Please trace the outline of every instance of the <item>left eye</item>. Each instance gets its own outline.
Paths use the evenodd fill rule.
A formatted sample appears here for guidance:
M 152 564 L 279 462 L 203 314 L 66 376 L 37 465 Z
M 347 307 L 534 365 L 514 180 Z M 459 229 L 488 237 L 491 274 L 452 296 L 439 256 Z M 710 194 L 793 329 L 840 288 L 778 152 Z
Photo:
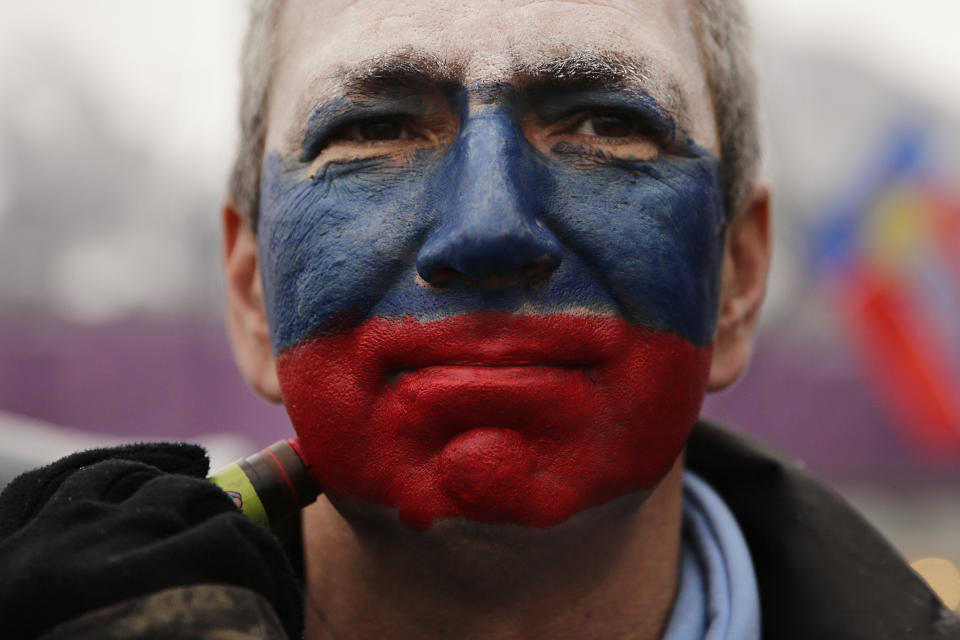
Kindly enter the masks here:
M 390 141 L 407 139 L 411 137 L 408 127 L 403 123 L 392 120 L 372 120 L 351 125 L 345 133 L 347 138 L 355 141 L 368 142 Z
M 633 119 L 623 114 L 608 113 L 589 116 L 582 120 L 575 130 L 574 134 L 614 138 L 627 137 L 634 134 L 636 127 Z

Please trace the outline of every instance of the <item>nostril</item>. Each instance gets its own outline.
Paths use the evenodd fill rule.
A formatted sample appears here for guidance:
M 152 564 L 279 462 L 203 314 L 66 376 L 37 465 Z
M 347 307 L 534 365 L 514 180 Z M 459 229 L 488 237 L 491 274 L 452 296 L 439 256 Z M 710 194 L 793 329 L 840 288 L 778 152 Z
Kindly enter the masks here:
M 423 283 L 438 287 L 445 287 L 458 282 L 483 288 L 500 288 L 517 284 L 537 286 L 548 280 L 557 269 L 562 259 L 562 251 L 557 241 L 546 230 L 538 229 L 540 233 L 530 233 L 530 229 L 523 229 L 511 235 L 491 234 L 485 238 L 475 233 L 466 233 L 461 229 L 454 232 L 440 233 L 427 241 L 418 254 L 416 261 L 416 269 Z
M 423 283 L 440 289 L 460 281 L 470 287 L 481 289 L 500 289 L 521 284 L 537 287 L 549 280 L 556 268 L 554 261 L 545 260 L 527 264 L 511 272 L 507 272 L 497 275 L 489 275 L 477 277 L 466 274 L 453 268 L 438 268 L 429 273 L 429 278 L 421 276 Z
M 525 265 L 521 269 L 522 277 L 533 286 L 539 286 L 548 280 L 556 269 L 555 260 L 546 259 Z
M 432 270 L 427 274 L 429 277 L 420 276 L 432 286 L 442 287 L 463 276 L 462 274 L 453 268 L 441 267 Z

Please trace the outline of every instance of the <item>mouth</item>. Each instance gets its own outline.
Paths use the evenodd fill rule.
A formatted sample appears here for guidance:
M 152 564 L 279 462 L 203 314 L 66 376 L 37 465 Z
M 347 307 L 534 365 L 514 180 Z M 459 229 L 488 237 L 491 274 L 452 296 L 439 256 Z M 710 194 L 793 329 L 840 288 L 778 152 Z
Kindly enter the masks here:
M 470 379 L 474 382 L 520 380 L 526 377 L 541 377 L 558 371 L 575 373 L 585 371 L 596 365 L 582 362 L 576 363 L 536 362 L 510 363 L 469 362 L 450 362 L 430 365 L 395 369 L 387 371 L 387 379 L 390 386 L 395 386 L 409 376 L 425 377 Z
M 411 375 L 447 376 L 460 377 L 468 375 L 480 379 L 499 379 L 553 372 L 581 372 L 601 365 L 615 357 L 619 336 L 611 335 L 609 330 L 598 330 L 596 319 L 588 316 L 527 316 L 497 312 L 491 312 L 422 323 L 408 319 L 399 322 L 390 330 L 368 338 L 378 346 L 375 367 L 380 370 L 388 383 L 396 383 Z

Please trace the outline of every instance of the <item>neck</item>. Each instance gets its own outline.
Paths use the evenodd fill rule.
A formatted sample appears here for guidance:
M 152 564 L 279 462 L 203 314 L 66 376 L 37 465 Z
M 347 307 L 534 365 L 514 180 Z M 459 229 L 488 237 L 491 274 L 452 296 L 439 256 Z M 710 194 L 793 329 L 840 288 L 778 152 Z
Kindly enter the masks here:
M 430 637 L 472 640 L 526 638 L 600 638 L 642 640 L 659 640 L 669 616 L 677 588 L 681 520 L 682 456 L 653 492 L 630 495 L 583 513 L 550 530 L 540 531 L 509 525 L 487 525 L 456 521 L 437 523 L 425 532 L 412 532 L 382 516 L 353 513 L 349 506 L 339 505 L 340 512 L 323 498 L 303 512 L 306 589 L 306 636 L 309 640 L 384 637 L 397 639 Z

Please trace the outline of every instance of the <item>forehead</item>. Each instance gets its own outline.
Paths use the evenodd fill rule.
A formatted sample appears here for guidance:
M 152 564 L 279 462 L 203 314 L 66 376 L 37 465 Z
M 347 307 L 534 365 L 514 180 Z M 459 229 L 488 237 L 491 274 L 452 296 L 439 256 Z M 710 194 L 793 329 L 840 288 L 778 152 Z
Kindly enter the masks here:
M 665 104 L 682 104 L 681 120 L 701 146 L 716 147 L 712 105 L 702 67 L 688 0 L 325 0 L 285 0 L 277 28 L 276 57 L 271 89 L 267 148 L 280 146 L 283 127 L 297 126 L 305 111 L 340 92 L 346 80 L 379 59 L 415 58 L 437 60 L 465 86 L 489 82 L 517 82 L 525 69 L 562 69 L 564 61 L 587 58 L 624 62 L 643 89 Z

